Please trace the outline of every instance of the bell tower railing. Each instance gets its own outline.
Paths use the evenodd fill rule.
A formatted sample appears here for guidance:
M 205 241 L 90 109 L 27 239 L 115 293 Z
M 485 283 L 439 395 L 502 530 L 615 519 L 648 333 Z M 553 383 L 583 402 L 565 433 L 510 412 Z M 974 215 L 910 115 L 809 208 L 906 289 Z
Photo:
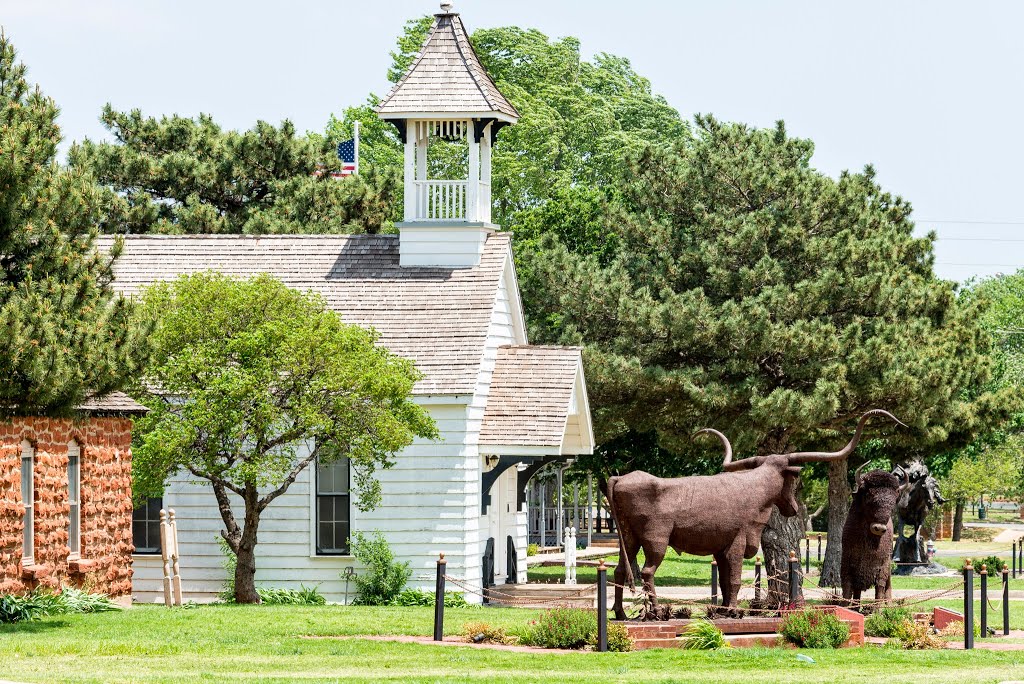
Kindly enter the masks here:
M 489 125 L 479 132 L 474 129 L 481 124 L 469 119 L 409 121 L 406 129 L 405 162 L 405 222 L 491 222 L 491 175 L 490 171 L 491 151 L 491 130 Z M 465 143 L 467 152 L 466 179 L 429 179 L 428 174 L 428 152 L 432 139 Z

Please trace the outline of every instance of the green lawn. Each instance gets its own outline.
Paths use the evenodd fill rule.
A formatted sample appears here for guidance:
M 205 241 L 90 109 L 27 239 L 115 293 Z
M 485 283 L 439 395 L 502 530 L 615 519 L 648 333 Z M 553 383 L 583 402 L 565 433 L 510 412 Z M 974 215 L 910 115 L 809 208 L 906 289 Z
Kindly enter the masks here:
M 661 650 L 622 654 L 539 654 L 358 640 L 303 639 L 303 635 L 397 634 L 430 634 L 432 614 L 431 608 L 278 607 L 214 606 L 170 610 L 146 605 L 121 613 L 60 617 L 24 625 L 0 626 L 0 677 L 28 682 L 333 682 L 699 682 L 816 682 L 842 678 L 864 682 L 892 682 L 895 675 L 902 681 L 927 682 L 994 681 L 1019 678 L 1024 671 L 1024 652 L 912 652 L 875 648 L 807 652 L 818 662 L 810 665 L 797 660 L 795 651 L 783 649 L 727 650 L 712 652 Z M 535 617 L 536 611 L 508 609 L 461 609 L 447 611 L 446 632 L 455 634 L 466 620 L 482 620 L 511 627 Z

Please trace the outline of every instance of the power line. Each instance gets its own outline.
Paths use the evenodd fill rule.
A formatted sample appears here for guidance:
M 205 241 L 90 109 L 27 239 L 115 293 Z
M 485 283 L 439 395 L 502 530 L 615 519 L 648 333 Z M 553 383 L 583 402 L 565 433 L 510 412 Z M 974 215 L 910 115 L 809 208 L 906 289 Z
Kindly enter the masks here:
M 952 224 L 975 225 L 994 225 L 1017 226 L 1024 226 L 1024 221 L 991 221 L 969 220 L 940 220 L 916 219 L 917 223 Z
M 1007 268 L 1019 269 L 1024 268 L 1024 263 L 1012 264 L 979 263 L 939 262 L 936 262 L 936 265 L 966 267 L 984 267 Z
M 960 238 L 958 237 L 950 238 L 938 236 L 936 240 L 945 242 L 952 241 L 981 242 L 1019 243 L 1024 243 L 1024 239 L 1000 238 Z

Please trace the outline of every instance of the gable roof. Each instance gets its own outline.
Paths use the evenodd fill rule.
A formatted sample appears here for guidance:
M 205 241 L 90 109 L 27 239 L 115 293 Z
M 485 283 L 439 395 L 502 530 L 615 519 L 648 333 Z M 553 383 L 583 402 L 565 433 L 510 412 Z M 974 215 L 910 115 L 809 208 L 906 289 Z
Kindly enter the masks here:
M 592 429 L 583 378 L 581 349 L 577 347 L 526 345 L 506 345 L 498 348 L 489 395 L 482 422 L 479 440 L 480 447 L 503 447 L 502 453 L 508 453 L 509 447 L 536 447 L 548 454 L 593 453 Z M 569 429 L 578 429 L 580 434 L 570 436 Z M 578 424 L 573 428 L 571 418 L 575 418 Z
M 114 289 L 131 296 L 153 282 L 210 270 L 241 278 L 267 272 L 294 289 L 316 291 L 348 323 L 374 327 L 380 334 L 380 343 L 394 353 L 413 361 L 424 376 L 414 387 L 414 395 L 473 395 L 501 276 L 510 251 L 510 234 L 494 233 L 488 236 L 479 266 L 470 268 L 400 267 L 398 235 L 173 235 L 124 235 L 124 249 L 114 266 Z M 100 249 L 109 250 L 114 238 L 106 236 L 96 240 Z
M 514 123 L 520 117 L 517 111 L 498 89 L 481 64 L 470 42 L 465 28 L 458 13 L 444 12 L 438 14 L 419 53 L 406 72 L 377 107 L 377 114 L 383 118 L 406 118 L 420 114 L 462 113 L 480 115 L 494 115 Z
M 145 414 L 150 410 L 122 392 L 112 392 L 100 397 L 89 397 L 83 403 L 76 407 L 79 411 L 93 415 L 100 414 Z

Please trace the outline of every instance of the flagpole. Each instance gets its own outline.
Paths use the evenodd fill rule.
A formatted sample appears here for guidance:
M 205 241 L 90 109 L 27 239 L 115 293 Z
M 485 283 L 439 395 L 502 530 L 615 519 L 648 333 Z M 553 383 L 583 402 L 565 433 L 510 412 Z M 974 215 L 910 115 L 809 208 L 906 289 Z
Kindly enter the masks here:
M 358 120 L 354 122 L 354 174 L 359 175 L 359 153 L 360 131 L 360 123 Z

